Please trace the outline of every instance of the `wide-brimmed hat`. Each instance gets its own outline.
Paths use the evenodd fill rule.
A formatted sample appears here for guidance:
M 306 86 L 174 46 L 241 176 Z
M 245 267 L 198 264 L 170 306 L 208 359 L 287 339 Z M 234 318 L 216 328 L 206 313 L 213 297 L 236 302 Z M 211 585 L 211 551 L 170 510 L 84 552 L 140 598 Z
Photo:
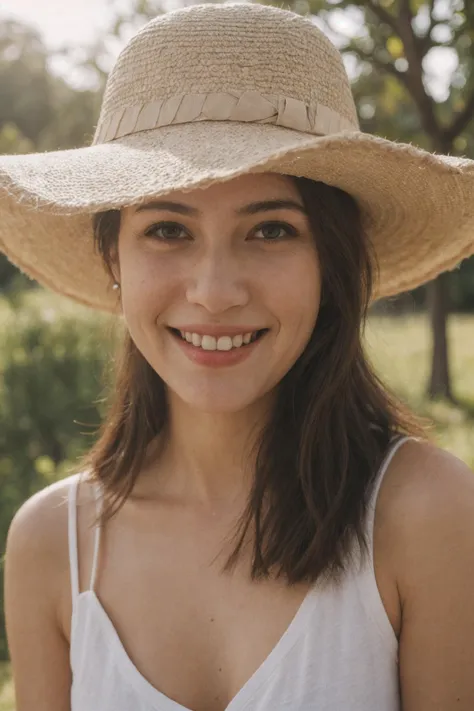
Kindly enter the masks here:
M 452 267 L 474 252 L 474 161 L 436 154 L 361 132 L 349 81 L 339 51 L 309 17 L 264 5 L 236 3 L 197 5 L 158 16 L 143 27 L 126 45 L 109 76 L 92 145 L 78 149 L 0 157 L 0 247 L 14 263 L 41 283 L 80 302 L 102 310 L 115 311 L 118 297 L 93 243 L 92 214 L 139 203 L 174 190 L 189 190 L 248 173 L 272 172 L 305 177 L 339 187 L 354 196 L 363 211 L 363 223 L 375 247 L 380 272 L 373 298 L 391 295 L 413 288 Z

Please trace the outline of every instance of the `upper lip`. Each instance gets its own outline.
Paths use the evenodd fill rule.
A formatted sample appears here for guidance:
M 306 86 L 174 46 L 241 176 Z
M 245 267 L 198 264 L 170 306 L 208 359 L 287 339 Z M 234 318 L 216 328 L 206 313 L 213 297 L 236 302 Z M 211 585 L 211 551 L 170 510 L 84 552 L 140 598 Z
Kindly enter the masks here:
M 172 326 L 170 327 L 183 332 L 195 333 L 200 335 L 221 336 L 236 336 L 240 334 L 252 333 L 256 331 L 262 330 L 262 327 L 256 327 L 247 325 L 234 327 L 221 325 L 210 325 L 187 324 L 180 326 Z

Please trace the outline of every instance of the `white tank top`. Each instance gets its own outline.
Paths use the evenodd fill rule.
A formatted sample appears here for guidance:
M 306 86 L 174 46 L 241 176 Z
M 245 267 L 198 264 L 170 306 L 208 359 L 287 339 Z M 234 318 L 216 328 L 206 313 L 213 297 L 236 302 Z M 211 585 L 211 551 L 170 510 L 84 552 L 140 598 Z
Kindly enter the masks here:
M 373 564 L 373 531 L 376 502 L 383 476 L 391 459 L 400 445 L 409 438 L 403 437 L 392 444 L 378 473 L 368 510 L 366 527 L 370 554 L 364 567 L 353 567 L 339 586 L 313 585 L 286 631 L 268 656 L 227 707 L 226 711 L 341 711 L 400 711 L 398 664 L 398 643 L 382 602 L 376 583 Z M 73 604 L 71 631 L 70 661 L 72 670 L 71 711 L 192 711 L 166 696 L 152 685 L 135 666 L 127 654 L 118 634 L 94 590 L 101 528 L 96 528 L 93 562 L 89 589 L 79 592 L 76 523 L 76 507 L 77 475 L 69 490 L 69 547 Z

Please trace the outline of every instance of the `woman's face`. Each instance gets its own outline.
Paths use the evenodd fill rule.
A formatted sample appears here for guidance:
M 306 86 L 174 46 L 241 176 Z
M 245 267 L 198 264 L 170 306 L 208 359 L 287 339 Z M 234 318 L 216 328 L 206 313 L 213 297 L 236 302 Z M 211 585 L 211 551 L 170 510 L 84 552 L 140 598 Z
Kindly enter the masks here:
M 176 206 L 133 206 L 123 209 L 118 251 L 123 314 L 131 336 L 139 350 L 169 388 L 170 396 L 176 396 L 195 409 L 208 412 L 234 412 L 242 410 L 271 392 L 304 350 L 316 323 L 320 299 L 321 277 L 315 242 L 297 187 L 288 176 L 267 173 L 246 175 L 191 192 L 174 191 L 154 202 L 180 204 Z M 204 337 L 200 346 L 182 340 L 171 328 L 201 334 L 220 336 L 220 340 Z M 239 335 L 268 329 L 257 341 L 238 347 Z M 275 200 L 295 203 L 297 207 L 264 205 Z

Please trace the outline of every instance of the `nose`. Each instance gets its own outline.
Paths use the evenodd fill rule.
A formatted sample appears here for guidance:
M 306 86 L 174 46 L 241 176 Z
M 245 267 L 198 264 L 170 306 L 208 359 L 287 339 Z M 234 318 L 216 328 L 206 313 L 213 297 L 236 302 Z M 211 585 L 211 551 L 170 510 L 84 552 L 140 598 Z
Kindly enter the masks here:
M 218 313 L 223 312 L 233 307 L 241 307 L 246 305 L 249 299 L 248 282 L 242 266 L 236 256 L 229 251 L 221 249 L 213 249 L 200 256 L 190 268 L 188 275 L 186 295 L 189 303 L 200 305 L 210 313 Z

